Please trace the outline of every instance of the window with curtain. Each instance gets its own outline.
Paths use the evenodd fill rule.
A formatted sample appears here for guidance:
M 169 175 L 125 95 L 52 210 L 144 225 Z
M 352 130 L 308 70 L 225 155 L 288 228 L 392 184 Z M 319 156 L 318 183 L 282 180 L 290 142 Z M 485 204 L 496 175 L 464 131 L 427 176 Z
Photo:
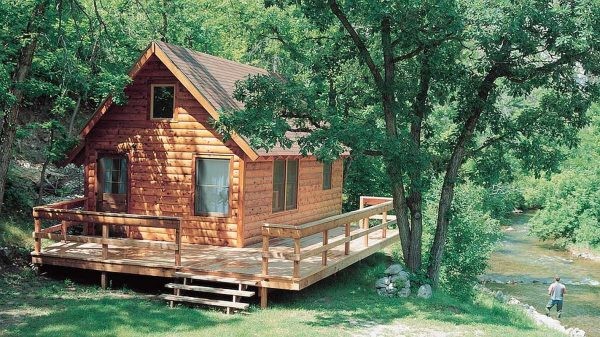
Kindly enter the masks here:
M 298 181 L 298 174 L 299 160 L 275 160 L 273 170 L 273 194 L 272 211 L 275 212 L 287 210 L 296 209 L 297 207 Z
M 103 157 L 99 159 L 100 171 L 103 175 L 103 193 L 122 194 L 126 194 L 127 178 L 127 160 L 122 157 Z
M 196 165 L 195 190 L 195 215 L 227 216 L 229 213 L 229 187 L 230 181 L 229 177 L 230 159 L 201 158 L 196 158 Z
M 151 107 L 151 118 L 156 119 L 172 119 L 174 115 L 174 107 L 175 85 L 151 85 L 151 94 L 152 98 Z
M 332 163 L 323 163 L 323 185 L 322 183 L 323 190 L 326 190 L 331 189 L 332 185 Z

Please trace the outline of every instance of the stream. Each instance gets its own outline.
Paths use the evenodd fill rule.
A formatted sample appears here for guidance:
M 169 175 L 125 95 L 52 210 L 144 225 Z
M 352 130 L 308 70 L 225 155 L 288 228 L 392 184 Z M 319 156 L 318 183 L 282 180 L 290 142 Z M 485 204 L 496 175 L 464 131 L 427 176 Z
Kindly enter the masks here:
M 553 249 L 550 244 L 538 241 L 535 237 L 528 235 L 529 229 L 529 221 L 534 213 L 529 212 L 522 214 L 514 215 L 510 226 L 503 227 L 504 237 L 490 259 L 490 267 L 487 273 L 481 278 L 486 282 L 486 286 L 494 291 L 499 290 L 524 302 L 533 306 L 541 313 L 545 313 L 545 306 L 548 300 L 547 289 L 549 285 L 553 280 L 554 275 L 559 275 L 567 288 L 561 321 L 565 327 L 577 327 L 586 331 L 586 336 L 600 337 L 600 262 L 574 257 L 569 252 Z M 551 310 L 551 317 L 556 318 L 556 306 Z

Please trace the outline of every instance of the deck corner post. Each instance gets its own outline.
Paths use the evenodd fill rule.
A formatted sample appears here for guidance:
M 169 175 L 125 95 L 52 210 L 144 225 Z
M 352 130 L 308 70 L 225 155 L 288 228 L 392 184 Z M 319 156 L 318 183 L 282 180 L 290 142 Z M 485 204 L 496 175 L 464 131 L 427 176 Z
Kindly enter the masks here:
M 263 232 L 262 253 L 262 273 L 264 276 L 268 276 L 269 264 L 269 235 Z
M 66 242 L 67 240 L 67 230 L 68 226 L 67 225 L 67 221 L 63 220 L 61 222 L 61 233 L 63 237 L 63 241 Z
M 260 301 L 260 305 L 261 309 L 265 309 L 267 308 L 268 300 L 268 288 L 264 286 L 261 286 L 259 289 Z
M 41 251 L 41 237 L 36 236 L 41 232 L 41 221 L 38 217 L 34 218 L 34 250 L 36 254 L 40 253 Z

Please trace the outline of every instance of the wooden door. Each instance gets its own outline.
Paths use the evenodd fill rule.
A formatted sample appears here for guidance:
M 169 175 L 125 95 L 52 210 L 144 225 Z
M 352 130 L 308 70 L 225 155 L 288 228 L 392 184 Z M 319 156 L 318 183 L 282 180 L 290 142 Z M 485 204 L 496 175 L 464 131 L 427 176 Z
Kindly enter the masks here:
M 122 156 L 101 156 L 98 161 L 98 192 L 96 210 L 103 212 L 114 212 L 118 213 L 127 212 L 127 198 L 128 194 L 127 187 L 127 159 Z
M 96 209 L 99 212 L 126 213 L 128 209 L 127 205 L 128 197 L 128 167 L 126 157 L 114 155 L 99 156 L 98 163 L 98 175 L 97 179 L 98 183 Z M 111 236 L 127 236 L 126 229 L 122 226 L 111 226 Z

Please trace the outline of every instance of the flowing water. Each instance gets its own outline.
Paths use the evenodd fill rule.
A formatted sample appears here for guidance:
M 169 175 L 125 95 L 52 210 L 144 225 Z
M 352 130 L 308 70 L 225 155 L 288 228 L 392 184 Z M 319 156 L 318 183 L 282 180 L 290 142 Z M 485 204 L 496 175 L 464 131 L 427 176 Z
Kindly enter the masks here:
M 543 313 L 548 300 L 547 289 L 549 285 L 553 280 L 554 275 L 559 275 L 568 289 L 564 301 L 563 314 L 560 320 L 565 327 L 578 327 L 586 331 L 586 336 L 600 337 L 600 262 L 574 257 L 570 253 L 554 249 L 548 244 L 539 241 L 534 237 L 529 235 L 529 221 L 534 213 L 526 213 L 514 216 L 511 224 L 503 229 L 505 235 L 501 243 L 492 256 L 488 273 L 482 278 L 486 281 L 486 286 L 495 291 L 499 290 L 535 307 L 538 311 Z M 556 318 L 556 306 L 550 315 Z

